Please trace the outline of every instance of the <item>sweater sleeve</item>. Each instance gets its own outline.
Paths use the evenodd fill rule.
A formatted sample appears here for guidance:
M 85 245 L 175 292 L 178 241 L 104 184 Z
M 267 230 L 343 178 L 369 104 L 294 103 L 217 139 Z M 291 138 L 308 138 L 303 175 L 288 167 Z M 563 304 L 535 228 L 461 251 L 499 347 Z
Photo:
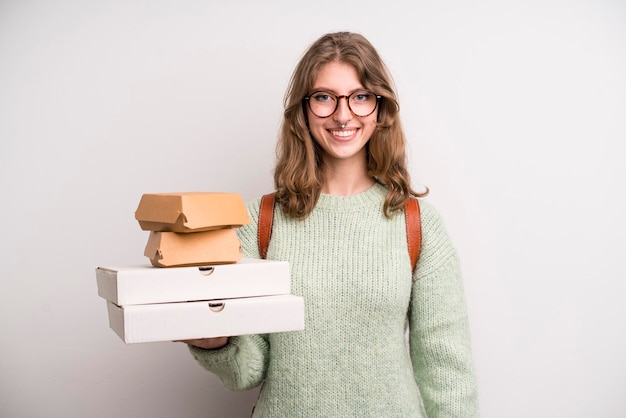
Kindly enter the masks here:
M 189 346 L 192 355 L 200 365 L 217 376 L 227 388 L 234 390 L 243 390 L 250 389 L 260 384 L 265 378 L 269 348 L 267 337 L 260 335 L 247 335 L 231 337 L 228 344 L 220 349 L 210 350 Z
M 199 364 L 207 370 L 217 375 L 225 386 L 233 390 L 245 390 L 255 387 L 265 379 L 269 355 L 269 341 L 267 335 L 246 335 L 230 337 L 227 345 L 219 349 L 207 350 L 191 346 L 189 348 L 192 355 Z M 251 223 L 238 228 L 238 235 L 244 256 L 251 258 L 260 258 L 256 240 L 258 211 L 260 200 L 256 199 L 248 205 L 249 215 L 252 219 Z
M 477 392 L 474 374 L 466 304 L 458 256 L 448 237 L 440 217 L 432 207 L 422 203 L 422 219 L 423 243 L 419 261 L 415 274 L 409 315 L 410 339 L 410 351 L 416 380 L 419 386 L 429 418 L 458 417 L 478 417 Z

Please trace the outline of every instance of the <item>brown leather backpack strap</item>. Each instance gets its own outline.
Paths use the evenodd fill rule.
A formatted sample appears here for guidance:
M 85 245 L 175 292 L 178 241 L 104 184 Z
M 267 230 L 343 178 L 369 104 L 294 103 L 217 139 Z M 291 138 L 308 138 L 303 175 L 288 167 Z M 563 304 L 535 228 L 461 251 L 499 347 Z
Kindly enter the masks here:
M 421 242 L 422 238 L 421 229 L 421 222 L 419 202 L 416 198 L 410 198 L 405 206 L 405 211 L 406 225 L 408 249 L 412 267 L 412 271 L 415 271 L 421 248 Z
M 270 239 L 272 231 L 273 218 L 274 212 L 275 193 L 265 194 L 261 199 L 258 220 L 258 234 L 257 232 L 259 254 L 262 259 L 266 259 Z

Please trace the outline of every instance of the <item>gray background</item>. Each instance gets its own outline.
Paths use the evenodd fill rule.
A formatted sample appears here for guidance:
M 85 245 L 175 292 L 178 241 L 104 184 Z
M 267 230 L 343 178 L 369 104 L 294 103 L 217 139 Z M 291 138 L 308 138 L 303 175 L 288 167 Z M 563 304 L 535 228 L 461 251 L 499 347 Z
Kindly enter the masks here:
M 623 1 L 588 0 L 356 2 L 230 1 L 228 5 L 207 1 L 0 1 L 0 213 L 4 228 L 0 242 L 1 266 L 0 415 L 7 417 L 247 417 L 257 392 L 231 393 L 194 363 L 183 345 L 172 342 L 125 345 L 108 327 L 105 302 L 97 296 L 94 270 L 96 266 L 144 263 L 143 250 L 148 237 L 132 217 L 142 193 L 197 190 L 239 192 L 247 201 L 271 190 L 274 147 L 287 80 L 304 49 L 323 32 L 346 29 L 361 32 L 373 42 L 390 67 L 399 91 L 413 180 L 431 187 L 429 201 L 440 210 L 462 257 L 483 417 L 625 417 L 625 358 L 624 250 L 625 226 L 623 143 L 626 136 L 626 5 Z

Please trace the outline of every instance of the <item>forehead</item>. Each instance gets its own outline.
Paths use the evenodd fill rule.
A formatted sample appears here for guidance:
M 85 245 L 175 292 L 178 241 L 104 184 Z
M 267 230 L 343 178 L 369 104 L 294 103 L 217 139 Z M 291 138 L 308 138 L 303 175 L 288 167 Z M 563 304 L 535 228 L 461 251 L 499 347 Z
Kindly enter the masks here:
M 360 81 L 356 68 L 350 64 L 344 62 L 332 61 L 322 66 L 318 72 L 314 82 L 313 89 L 324 89 L 339 93 L 349 92 L 363 87 Z

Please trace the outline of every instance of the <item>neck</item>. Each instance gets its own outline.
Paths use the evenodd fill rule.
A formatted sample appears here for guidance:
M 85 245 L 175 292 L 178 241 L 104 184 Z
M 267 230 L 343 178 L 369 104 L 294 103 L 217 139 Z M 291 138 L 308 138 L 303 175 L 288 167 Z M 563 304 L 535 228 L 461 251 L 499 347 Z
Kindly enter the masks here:
M 374 183 L 374 179 L 368 176 L 365 161 L 334 161 L 331 165 L 326 162 L 325 167 L 324 184 L 320 192 L 327 194 L 344 196 L 356 194 L 364 191 L 371 187 Z

